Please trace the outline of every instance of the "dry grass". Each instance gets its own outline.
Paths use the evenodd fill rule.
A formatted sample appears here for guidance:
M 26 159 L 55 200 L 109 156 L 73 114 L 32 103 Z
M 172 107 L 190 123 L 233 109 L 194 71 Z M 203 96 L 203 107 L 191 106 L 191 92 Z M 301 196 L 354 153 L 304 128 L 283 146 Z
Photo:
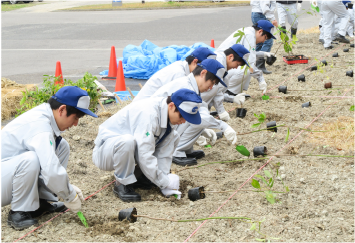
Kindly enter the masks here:
M 354 151 L 354 117 L 347 117 L 341 116 L 335 121 L 323 124 L 322 126 L 314 127 L 313 126 L 312 130 L 321 130 L 325 131 L 326 130 L 330 132 L 324 132 L 314 133 L 310 134 L 311 138 L 310 142 L 320 145 L 328 145 L 336 148 L 339 150 L 346 150 L 350 149 L 350 150 Z
M 319 26 L 317 26 L 307 29 L 301 29 L 297 32 L 299 33 L 306 34 L 316 33 L 320 33 Z
M 103 4 L 95 5 L 81 6 L 68 9 L 64 9 L 63 11 L 91 11 L 100 10 L 98 11 L 107 10 L 118 10 L 141 9 L 158 9 L 181 8 L 185 8 L 208 7 L 224 7 L 240 5 L 246 5 L 250 4 L 250 1 L 237 1 L 223 2 L 201 1 L 196 2 L 148 2 L 144 4 L 140 3 L 125 3 L 123 2 L 122 6 L 117 6 L 113 7 L 112 4 Z

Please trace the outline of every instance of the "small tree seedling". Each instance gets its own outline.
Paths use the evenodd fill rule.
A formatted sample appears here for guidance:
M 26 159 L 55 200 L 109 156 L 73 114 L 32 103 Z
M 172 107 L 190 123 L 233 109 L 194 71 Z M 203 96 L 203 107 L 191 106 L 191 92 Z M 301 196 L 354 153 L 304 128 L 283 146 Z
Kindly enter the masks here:
M 261 126 L 265 121 L 266 117 L 265 113 L 260 113 L 262 114 L 258 115 L 254 113 L 254 116 L 258 119 L 258 123 L 256 123 L 252 125 L 251 124 L 251 128 L 257 128 Z

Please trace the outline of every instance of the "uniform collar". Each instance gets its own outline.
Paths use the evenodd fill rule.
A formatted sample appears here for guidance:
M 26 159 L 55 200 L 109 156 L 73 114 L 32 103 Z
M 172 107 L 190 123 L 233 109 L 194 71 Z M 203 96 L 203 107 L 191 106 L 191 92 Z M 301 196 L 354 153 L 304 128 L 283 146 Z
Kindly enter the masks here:
M 55 120 L 52 109 L 51 109 L 49 104 L 47 104 L 49 103 L 45 104 L 46 110 L 49 115 L 49 118 L 51 126 L 54 132 L 57 137 L 63 132 L 61 131 L 60 131 Z
M 195 92 L 200 96 L 200 92 L 198 88 L 197 82 L 192 72 L 191 74 L 190 74 L 187 76 Z
M 190 72 L 189 66 L 187 61 L 183 61 L 183 67 L 185 71 L 185 75 L 187 76 L 191 73 Z

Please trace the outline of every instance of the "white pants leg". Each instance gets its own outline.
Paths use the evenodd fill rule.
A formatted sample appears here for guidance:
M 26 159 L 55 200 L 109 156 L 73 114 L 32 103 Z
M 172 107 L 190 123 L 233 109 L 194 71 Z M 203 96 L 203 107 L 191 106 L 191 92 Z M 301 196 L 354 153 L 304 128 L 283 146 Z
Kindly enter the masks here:
M 297 13 L 297 8 L 296 4 L 285 4 L 277 3 L 277 8 L 279 19 L 279 25 L 282 26 L 286 26 L 286 17 L 289 24 L 290 24 L 292 28 L 297 29 L 298 25 L 298 21 L 296 17 Z
M 329 4 L 325 1 L 323 1 L 322 4 L 323 19 L 323 23 L 322 27 L 324 35 L 324 47 L 328 47 L 331 45 L 332 37 L 332 27 L 334 20 L 334 13 L 328 5 Z
M 322 5 L 322 1 L 317 1 L 318 6 L 320 11 L 319 12 L 321 16 L 321 18 L 319 24 L 321 26 L 323 27 L 321 29 L 320 27 L 320 34 L 319 39 L 323 39 L 324 41 L 324 28 L 323 28 L 324 23 L 323 18 Z
M 101 170 L 110 171 L 115 170 L 114 174 L 117 181 L 124 185 L 132 184 L 137 181 L 134 173 L 136 160 L 135 162 L 135 158 L 136 142 L 132 135 L 128 134 L 126 135 L 118 136 L 107 139 L 101 146 L 95 146 L 93 153 L 93 161 L 96 166 Z
M 353 35 L 354 31 L 354 9 L 348 9 L 348 11 L 347 11 L 349 15 L 349 21 L 347 27 L 347 33 L 350 37 L 354 37 L 354 33 Z
M 282 4 L 277 2 L 276 5 L 277 3 L 277 11 L 279 19 L 279 23 L 277 23 L 281 26 L 286 26 L 286 20 L 287 14 L 286 10 L 284 6 L 286 4 Z
M 5 206 L 11 204 L 11 209 L 14 211 L 35 211 L 39 206 L 38 181 L 40 170 L 40 164 L 36 153 L 32 151 L 29 151 L 22 154 L 15 156 L 8 160 L 1 162 L 1 206 Z
M 232 69 L 228 71 L 228 75 L 226 76 L 230 76 L 228 90 L 233 93 L 237 95 L 237 94 L 242 93 L 242 89 L 246 91 L 247 90 L 248 90 L 251 78 L 249 71 L 248 71 L 246 75 L 244 75 L 244 71 L 239 67 L 236 69 Z M 224 96 L 225 96 L 224 100 L 229 102 L 233 102 L 234 95 L 233 97 L 225 93 Z
M 204 127 L 202 127 L 198 125 L 194 125 L 189 123 L 184 123 L 188 125 L 180 128 L 181 124 L 179 127 L 178 131 L 180 135 L 180 140 L 175 151 L 173 156 L 178 157 L 186 157 L 186 154 L 192 153 L 193 151 L 193 145 L 194 145 L 196 141 L 204 130 Z

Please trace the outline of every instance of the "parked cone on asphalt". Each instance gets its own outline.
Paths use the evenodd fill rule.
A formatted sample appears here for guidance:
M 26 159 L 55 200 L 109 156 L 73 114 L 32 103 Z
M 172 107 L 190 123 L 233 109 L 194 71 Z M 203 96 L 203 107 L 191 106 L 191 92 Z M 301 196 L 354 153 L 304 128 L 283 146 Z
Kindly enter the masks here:
M 115 47 L 113 46 L 111 46 L 111 51 L 109 67 L 108 75 L 106 77 L 102 77 L 102 79 L 116 79 L 117 77 L 117 63 L 116 58 Z
M 215 48 L 214 39 L 212 39 L 211 42 L 210 46 L 213 48 Z
M 120 91 L 126 91 L 126 88 L 124 74 L 122 62 L 120 59 L 117 71 L 117 76 L 116 81 L 115 92 Z
M 58 79 L 59 80 L 54 83 L 56 84 L 61 84 L 61 86 L 64 85 L 62 72 L 61 65 L 60 61 L 57 61 L 56 66 L 55 77 L 61 77 Z

